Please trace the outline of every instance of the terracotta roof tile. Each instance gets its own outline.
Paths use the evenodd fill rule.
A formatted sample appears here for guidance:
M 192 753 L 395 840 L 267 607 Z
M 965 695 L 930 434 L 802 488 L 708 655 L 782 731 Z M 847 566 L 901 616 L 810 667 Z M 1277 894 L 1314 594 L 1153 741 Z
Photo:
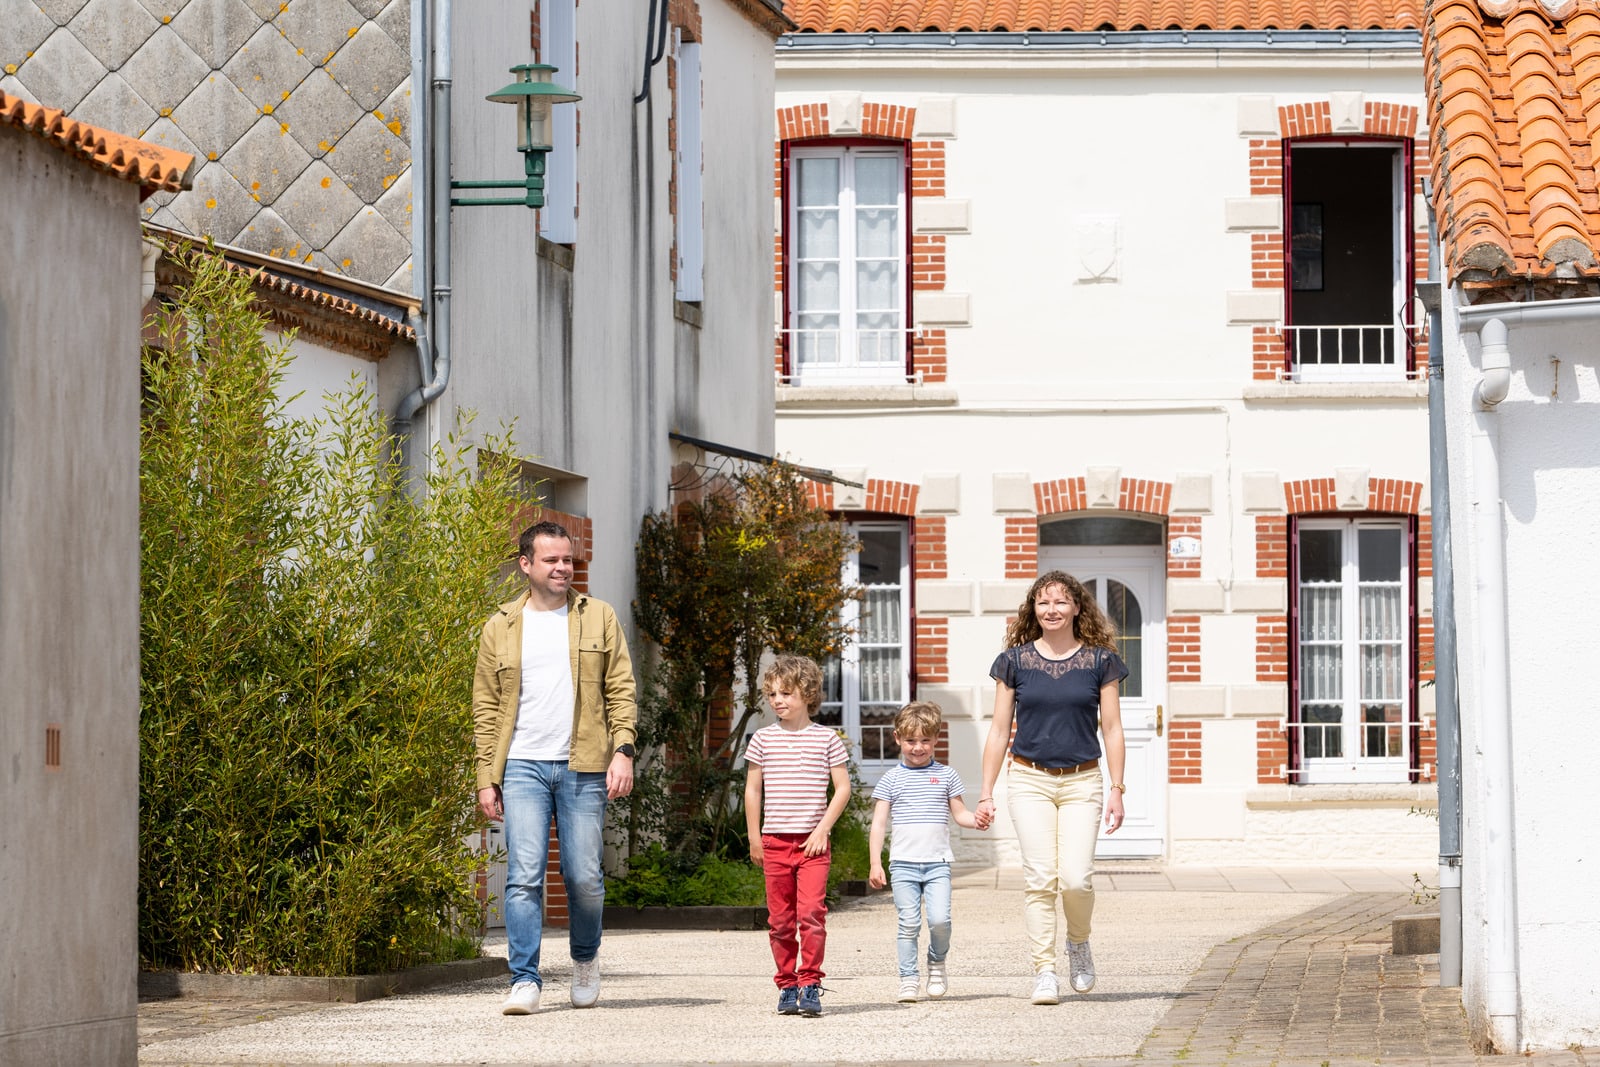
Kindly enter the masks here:
M 99 128 L 69 118 L 60 110 L 46 107 L 0 92 L 0 124 L 8 124 L 38 136 L 95 168 L 140 185 L 143 190 L 141 198 L 157 191 L 179 191 L 190 187 L 196 166 L 194 156 Z
M 1437 177 L 1434 194 L 1448 279 L 1476 285 L 1516 280 L 1600 277 L 1600 201 L 1591 145 L 1600 129 L 1600 13 L 1594 0 L 1439 0 L 1425 29 L 1426 76 Z
M 959 32 L 963 31 L 1058 32 L 1144 29 L 1414 29 L 1420 26 L 1420 0 L 785 0 L 785 13 L 805 32 Z M 1585 4 L 1591 0 L 1549 0 Z

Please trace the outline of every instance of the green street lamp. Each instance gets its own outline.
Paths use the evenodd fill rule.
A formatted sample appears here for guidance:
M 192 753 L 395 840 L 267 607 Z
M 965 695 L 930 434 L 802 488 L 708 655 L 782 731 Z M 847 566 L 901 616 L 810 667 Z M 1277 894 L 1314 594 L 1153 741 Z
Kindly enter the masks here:
M 554 83 L 551 78 L 558 68 L 547 64 L 524 64 L 511 68 L 515 81 L 487 97 L 488 101 L 515 104 L 517 111 L 518 149 L 524 156 L 525 180 L 451 181 L 451 189 L 524 189 L 523 197 L 469 199 L 451 197 L 452 206 L 487 205 L 520 205 L 535 209 L 544 206 L 545 156 L 551 149 L 549 130 L 551 109 L 554 104 L 577 102 L 580 95 Z

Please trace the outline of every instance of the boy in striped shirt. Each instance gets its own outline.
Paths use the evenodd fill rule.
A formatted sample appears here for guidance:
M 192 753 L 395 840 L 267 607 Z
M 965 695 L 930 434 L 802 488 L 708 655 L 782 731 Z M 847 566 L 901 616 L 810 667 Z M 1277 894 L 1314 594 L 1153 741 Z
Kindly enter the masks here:
M 875 808 L 869 838 L 870 886 L 881 889 L 886 881 L 880 859 L 887 827 L 892 822 L 890 874 L 898 918 L 899 1002 L 916 1003 L 919 994 L 918 943 L 925 904 L 929 935 L 927 996 L 938 999 L 947 991 L 946 959 L 951 938 L 951 850 L 948 823 L 952 816 L 960 827 L 978 828 L 974 814 L 963 805 L 964 786 L 953 768 L 932 759 L 943 713 L 936 703 L 921 701 L 906 705 L 895 717 L 894 734 L 902 760 L 879 780 L 873 794 Z
M 826 893 L 830 861 L 830 831 L 847 805 L 850 793 L 847 750 L 836 731 L 812 722 L 811 717 L 821 702 L 822 674 L 816 663 L 805 657 L 780 654 L 763 674 L 761 687 L 778 721 L 754 732 L 744 754 L 748 766 L 745 805 L 752 863 L 764 869 L 771 945 L 776 967 L 779 1014 L 819 1016 L 825 942 Z M 831 780 L 833 797 L 827 795 Z

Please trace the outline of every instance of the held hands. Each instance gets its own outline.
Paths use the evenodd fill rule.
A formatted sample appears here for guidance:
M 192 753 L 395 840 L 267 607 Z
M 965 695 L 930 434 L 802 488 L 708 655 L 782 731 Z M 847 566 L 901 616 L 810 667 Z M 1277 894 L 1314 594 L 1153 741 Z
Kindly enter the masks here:
M 872 862 L 870 870 L 868 884 L 872 889 L 883 889 L 887 882 L 884 870 L 880 862 Z
M 975 828 L 981 831 L 989 829 L 993 822 L 996 814 L 996 807 L 993 798 L 984 798 L 979 801 L 974 812 Z

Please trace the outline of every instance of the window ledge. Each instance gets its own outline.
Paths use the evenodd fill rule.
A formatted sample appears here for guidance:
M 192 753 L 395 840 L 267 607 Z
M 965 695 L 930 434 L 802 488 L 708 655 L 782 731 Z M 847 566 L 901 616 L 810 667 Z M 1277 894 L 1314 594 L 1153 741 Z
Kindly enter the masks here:
M 1343 400 L 1356 402 L 1378 400 L 1412 400 L 1427 401 L 1427 381 L 1411 381 L 1363 382 L 1308 382 L 1286 381 L 1245 385 L 1242 398 L 1247 401 L 1273 401 L 1282 402 Z
M 1247 791 L 1245 796 L 1247 808 L 1251 810 L 1301 810 L 1309 808 L 1432 808 L 1437 806 L 1437 788 L 1435 784 L 1387 783 L 1329 784 L 1261 786 Z
M 776 386 L 776 405 L 780 410 L 850 408 L 913 407 L 949 407 L 958 404 L 956 389 L 945 385 L 906 384 L 846 384 L 823 386 L 797 386 L 780 384 Z

